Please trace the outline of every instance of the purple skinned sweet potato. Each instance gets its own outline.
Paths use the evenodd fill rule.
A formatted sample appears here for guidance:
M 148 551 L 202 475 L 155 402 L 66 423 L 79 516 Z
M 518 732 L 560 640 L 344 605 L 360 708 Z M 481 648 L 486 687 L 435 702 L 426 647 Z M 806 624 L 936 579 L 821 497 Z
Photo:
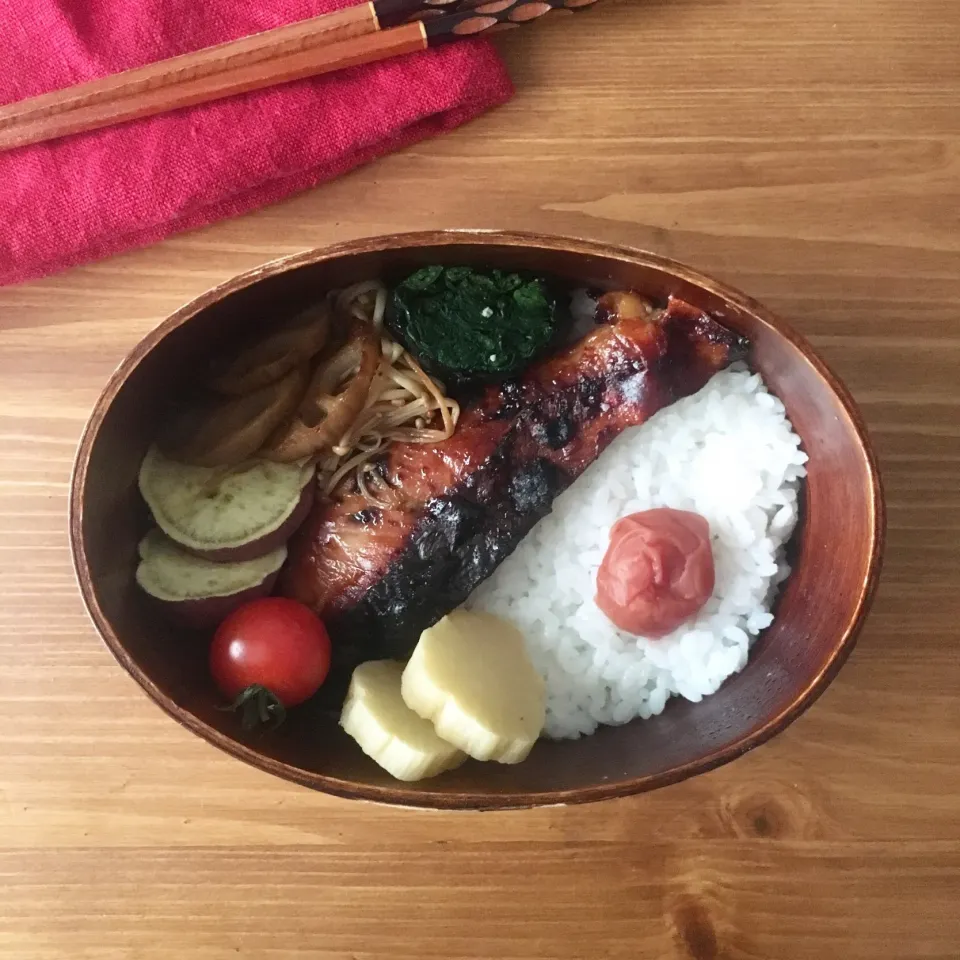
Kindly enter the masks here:
M 270 553 L 253 559 L 229 563 L 215 562 L 191 554 L 183 550 L 156 528 L 142 540 L 139 548 L 140 560 L 136 573 L 136 580 L 141 589 L 150 596 L 156 606 L 171 620 L 195 629 L 217 626 L 231 611 L 248 601 L 269 595 L 286 558 L 286 548 L 282 545 Z
M 309 514 L 315 494 L 313 466 L 254 460 L 240 467 L 223 470 L 181 464 L 170 460 L 155 447 L 147 453 L 140 470 L 139 488 L 161 530 L 184 551 L 196 557 L 219 563 L 247 562 L 268 555 L 285 544 Z
M 265 578 L 261 583 L 231 595 L 180 600 L 164 600 L 151 596 L 152 602 L 166 619 L 194 630 L 206 630 L 215 628 L 235 610 L 247 603 L 270 595 L 278 577 L 278 571 Z
M 292 513 L 276 529 L 237 546 L 216 549 L 202 550 L 184 548 L 188 552 L 198 557 L 219 563 L 241 562 L 255 559 L 270 553 L 280 547 L 284 546 L 309 515 L 314 500 L 316 485 L 312 481 L 307 483 L 301 492 L 300 498 Z

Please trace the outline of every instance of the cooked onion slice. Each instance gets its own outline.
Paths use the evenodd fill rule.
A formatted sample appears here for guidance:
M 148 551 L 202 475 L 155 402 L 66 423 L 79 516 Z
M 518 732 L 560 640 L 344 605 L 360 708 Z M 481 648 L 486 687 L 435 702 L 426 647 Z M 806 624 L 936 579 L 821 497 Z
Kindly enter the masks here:
M 354 318 L 350 325 L 347 342 L 329 359 L 318 366 L 296 414 L 290 422 L 280 427 L 261 450 L 261 456 L 281 462 L 293 462 L 331 449 L 356 420 L 364 408 L 380 361 L 380 340 L 370 324 Z
M 371 505 L 388 507 L 391 499 L 391 489 L 374 468 L 371 460 L 384 452 L 395 441 L 414 443 L 437 443 L 450 437 L 454 432 L 459 415 L 459 404 L 445 395 L 444 386 L 430 378 L 408 352 L 383 331 L 383 320 L 387 297 L 387 289 L 379 281 L 367 281 L 327 296 L 336 313 L 374 330 L 379 339 L 379 365 L 362 409 L 329 449 L 318 457 L 317 471 L 321 490 L 329 495 L 340 482 L 352 480 Z
M 297 368 L 279 380 L 245 396 L 233 397 L 210 397 L 207 401 L 189 406 L 170 422 L 158 440 L 158 446 L 168 458 L 186 465 L 208 467 L 234 466 L 254 455 L 272 433 L 291 416 L 302 400 L 308 381 L 307 368 Z
M 303 311 L 277 327 L 244 349 L 225 366 L 211 382 L 213 388 L 223 394 L 238 396 L 253 392 L 282 378 L 296 368 L 306 364 L 324 348 L 330 332 L 331 314 L 329 306 L 324 302 Z

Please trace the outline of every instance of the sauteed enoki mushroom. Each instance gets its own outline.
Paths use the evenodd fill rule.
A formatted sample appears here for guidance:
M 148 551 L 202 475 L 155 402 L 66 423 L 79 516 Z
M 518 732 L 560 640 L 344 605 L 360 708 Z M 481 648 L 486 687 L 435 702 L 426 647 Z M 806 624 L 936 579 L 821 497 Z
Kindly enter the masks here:
M 333 295 L 331 299 L 338 314 L 348 314 L 354 322 L 362 322 L 377 333 L 380 343 L 380 364 L 363 408 L 355 421 L 317 466 L 322 490 L 329 494 L 347 475 L 355 477 L 357 488 L 372 505 L 386 507 L 390 504 L 388 488 L 376 470 L 374 461 L 393 441 L 434 444 L 451 437 L 456 427 L 460 412 L 459 403 L 445 395 L 444 386 L 424 372 L 412 355 L 386 333 L 383 324 L 388 292 L 380 282 L 372 281 L 353 286 Z
M 371 461 L 393 442 L 438 443 L 454 434 L 460 406 L 445 395 L 444 386 L 427 375 L 414 358 L 383 329 L 387 290 L 379 283 L 363 283 L 331 295 L 324 303 L 303 312 L 216 365 L 208 393 L 183 409 L 167 428 L 159 445 L 170 458 L 189 464 L 234 469 L 255 457 L 286 463 L 314 460 L 321 490 L 328 493 L 350 474 L 370 504 L 386 506 L 389 493 Z

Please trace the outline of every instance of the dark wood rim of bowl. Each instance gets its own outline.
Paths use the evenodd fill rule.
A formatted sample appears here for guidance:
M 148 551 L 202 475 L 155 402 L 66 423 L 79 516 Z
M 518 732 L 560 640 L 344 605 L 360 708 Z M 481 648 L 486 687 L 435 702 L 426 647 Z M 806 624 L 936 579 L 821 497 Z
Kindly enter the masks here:
M 789 326 L 753 299 L 679 262 L 637 249 L 587 240 L 517 232 L 464 229 L 395 234 L 351 241 L 271 261 L 216 286 L 179 309 L 147 335 L 116 369 L 95 405 L 80 440 L 70 484 L 69 529 L 71 552 L 84 603 L 95 626 L 112 654 L 158 706 L 188 729 L 234 757 L 282 778 L 340 797 L 419 808 L 480 810 L 522 809 L 538 806 L 578 804 L 632 795 L 671 784 L 718 767 L 741 756 L 775 736 L 809 708 L 827 688 L 851 652 L 874 595 L 881 570 L 886 522 L 883 492 L 877 461 L 861 415 L 848 391 L 806 341 Z M 211 727 L 167 697 L 129 656 L 101 609 L 90 575 L 82 535 L 83 506 L 82 499 L 91 451 L 106 412 L 132 372 L 161 339 L 213 303 L 260 280 L 304 266 L 356 254 L 420 247 L 460 245 L 531 247 L 605 257 L 662 270 L 706 290 L 744 310 L 795 345 L 840 402 L 866 461 L 871 483 L 869 501 L 872 523 L 869 565 L 856 606 L 828 663 L 789 706 L 734 744 L 694 762 L 661 773 L 612 784 L 600 784 L 568 791 L 499 796 L 490 794 L 431 792 L 428 781 L 415 787 L 362 785 L 309 771 L 265 757 Z

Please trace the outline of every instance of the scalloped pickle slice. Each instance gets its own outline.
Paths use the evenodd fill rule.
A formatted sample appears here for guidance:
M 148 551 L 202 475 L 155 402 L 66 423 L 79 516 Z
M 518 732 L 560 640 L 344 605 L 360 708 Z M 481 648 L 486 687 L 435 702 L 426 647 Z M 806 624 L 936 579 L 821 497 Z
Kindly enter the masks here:
M 523 635 L 514 625 L 489 613 L 457 610 L 424 631 L 402 675 L 401 692 L 405 704 L 418 715 L 432 723 L 437 735 L 474 759 L 515 765 L 525 759 L 542 731 L 545 721 L 545 685 L 528 656 Z
M 404 703 L 400 690 L 403 665 L 395 660 L 368 661 L 354 669 L 347 697 L 342 708 L 340 725 L 376 763 L 397 779 L 410 782 L 429 778 L 459 766 L 466 758 L 465 754 L 438 736 L 430 722 L 421 718 Z

